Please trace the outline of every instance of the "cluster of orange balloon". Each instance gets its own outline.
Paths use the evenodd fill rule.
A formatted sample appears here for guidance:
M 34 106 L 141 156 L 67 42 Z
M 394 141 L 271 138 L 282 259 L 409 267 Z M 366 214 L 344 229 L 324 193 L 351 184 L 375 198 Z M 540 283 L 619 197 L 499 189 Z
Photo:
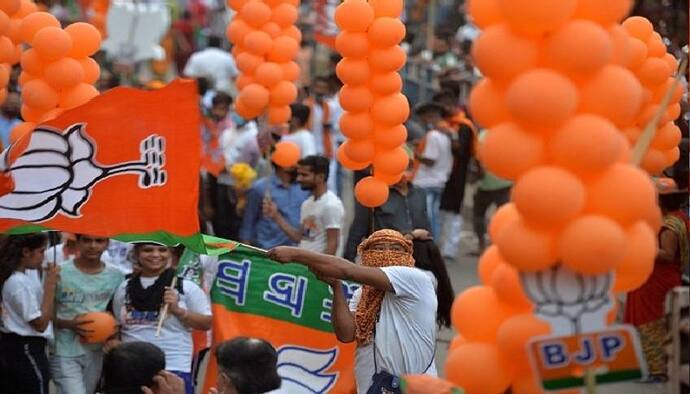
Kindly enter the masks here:
M 355 171 L 373 166 L 373 175 L 360 180 L 355 187 L 355 197 L 365 207 L 375 207 L 384 204 L 388 197 L 388 186 L 397 183 L 408 166 L 409 157 L 403 147 L 407 137 L 407 131 L 403 124 L 409 115 L 409 104 L 402 92 L 402 80 L 398 72 L 406 63 L 406 54 L 399 44 L 406 34 L 405 25 L 399 20 L 403 7 L 403 0 L 346 0 L 336 8 L 335 21 L 341 31 L 335 41 L 336 48 L 343 58 L 336 67 L 337 76 L 344 84 L 339 96 L 341 105 L 345 112 L 340 121 L 340 127 L 347 140 L 338 150 L 337 157 L 342 165 Z
M 100 66 L 90 57 L 100 49 L 101 37 L 97 29 L 88 23 L 77 22 L 62 29 L 59 21 L 49 13 L 41 12 L 34 12 L 22 19 L 19 30 L 22 41 L 32 46 L 21 54 L 21 72 L 19 82 L 22 87 L 22 103 L 21 114 L 25 122 L 19 124 L 12 130 L 11 139 L 15 140 L 33 129 L 36 124 L 50 120 L 60 115 L 63 111 L 80 106 L 99 94 L 94 85 L 100 75 Z
M 468 6 L 474 20 L 483 30 L 472 48 L 473 58 L 485 77 L 472 91 L 469 104 L 476 121 L 489 130 L 479 149 L 479 156 L 485 166 L 498 175 L 515 181 L 511 203 L 504 205 L 493 218 L 489 232 L 495 243 L 480 259 L 479 272 L 483 285 L 466 290 L 456 298 L 452 311 L 453 323 L 459 334 L 446 365 L 446 376 L 469 393 L 501 393 L 510 387 L 516 393 L 542 393 L 529 366 L 525 344 L 531 337 L 550 333 L 550 325 L 532 315 L 533 305 L 523 289 L 519 274 L 543 271 L 559 265 L 580 275 L 597 276 L 615 272 L 614 292 L 630 291 L 640 286 L 651 272 L 656 251 L 655 234 L 661 222 L 654 185 L 645 172 L 630 164 L 630 146 L 621 128 L 633 124 L 643 111 L 643 87 L 628 67 L 634 52 L 619 23 L 630 9 L 631 0 L 612 0 L 605 2 L 590 0 L 471 0 Z M 666 83 L 668 73 L 658 82 Z
M 673 75 L 678 66 L 677 60 L 668 52 L 660 34 L 654 31 L 652 23 L 643 17 L 636 16 L 626 19 L 622 25 L 629 37 L 630 43 L 631 60 L 628 64 L 628 68 L 635 73 L 643 87 L 643 107 L 633 124 L 624 129 L 626 136 L 632 144 L 636 143 L 643 129 L 657 112 L 665 94 L 674 83 Z M 671 100 L 658 125 L 651 147 L 646 153 L 641 166 L 650 174 L 657 174 L 677 161 L 681 155 L 678 145 L 682 137 L 680 129 L 673 123 L 681 114 L 680 102 L 684 89 L 678 84 L 672 94 Z
M 234 44 L 233 51 L 240 74 L 237 80 L 237 86 L 240 91 L 235 104 L 235 109 L 240 116 L 247 119 L 253 119 L 266 112 L 269 124 L 283 124 L 289 120 L 291 115 L 290 104 L 296 100 L 298 92 L 295 82 L 299 79 L 300 70 L 298 65 L 294 60 L 299 50 L 299 46 L 302 36 L 295 24 L 298 17 L 298 0 L 229 0 L 228 5 L 237 12 L 229 25 L 226 33 L 229 41 Z
M 31 2 L 23 2 L 19 0 L 5 0 L 0 3 L 0 103 L 4 102 L 7 95 L 7 87 L 9 83 L 12 65 L 18 63 L 20 59 L 21 53 L 20 41 L 17 36 L 18 29 L 18 25 L 22 17 L 34 11 L 37 7 Z

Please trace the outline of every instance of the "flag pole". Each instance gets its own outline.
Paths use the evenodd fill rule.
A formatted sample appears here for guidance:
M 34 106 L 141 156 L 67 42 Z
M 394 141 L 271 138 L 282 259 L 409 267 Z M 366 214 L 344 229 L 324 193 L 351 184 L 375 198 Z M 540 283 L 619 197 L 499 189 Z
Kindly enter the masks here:
M 155 337 L 159 337 L 162 327 L 164 320 L 166 319 L 169 307 L 169 304 L 165 304 L 163 307 L 159 316 L 159 318 L 156 331 L 155 333 Z M 172 279 L 171 283 L 170 288 L 174 289 L 176 287 L 178 278 L 176 274 Z

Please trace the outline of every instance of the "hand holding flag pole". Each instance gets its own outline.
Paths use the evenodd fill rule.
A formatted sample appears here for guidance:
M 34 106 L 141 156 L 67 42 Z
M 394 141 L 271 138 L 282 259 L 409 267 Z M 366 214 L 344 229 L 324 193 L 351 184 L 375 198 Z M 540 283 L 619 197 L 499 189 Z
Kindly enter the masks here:
M 165 320 L 167 316 L 169 308 L 169 303 L 168 305 L 167 303 L 163 305 L 161 312 L 159 315 L 159 319 L 157 324 L 157 328 L 154 336 L 159 338 L 163 323 Z M 174 289 L 176 287 L 178 278 L 176 274 L 172 279 L 171 283 L 170 288 Z

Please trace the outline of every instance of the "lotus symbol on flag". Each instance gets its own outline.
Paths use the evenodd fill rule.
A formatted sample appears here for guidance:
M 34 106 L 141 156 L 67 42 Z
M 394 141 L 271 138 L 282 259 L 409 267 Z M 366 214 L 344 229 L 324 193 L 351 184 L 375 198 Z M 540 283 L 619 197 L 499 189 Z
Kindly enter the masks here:
M 166 184 L 167 175 L 165 169 L 165 138 L 153 134 L 141 141 L 139 150 L 140 156 L 139 160 L 105 166 L 95 160 L 95 144 L 86 132 L 86 124 L 80 123 L 68 127 L 64 133 L 58 130 L 43 126 L 36 129 L 30 134 L 28 143 L 20 153 L 19 142 L 11 146 L 0 155 L 0 170 L 13 181 L 13 188 L 0 197 L 0 218 L 16 219 L 31 222 L 41 222 L 52 218 L 60 213 L 72 217 L 79 217 L 81 208 L 88 200 L 93 188 L 98 182 L 113 176 L 125 174 L 138 174 L 138 186 L 143 189 Z
M 325 371 L 333 365 L 337 357 L 338 349 L 334 348 L 326 350 L 314 349 L 292 345 L 284 345 L 278 351 L 278 358 L 277 367 L 278 373 L 282 379 L 282 384 L 279 390 L 274 391 L 274 393 L 306 394 L 319 393 L 327 393 L 334 385 L 337 379 L 338 373 L 329 373 Z

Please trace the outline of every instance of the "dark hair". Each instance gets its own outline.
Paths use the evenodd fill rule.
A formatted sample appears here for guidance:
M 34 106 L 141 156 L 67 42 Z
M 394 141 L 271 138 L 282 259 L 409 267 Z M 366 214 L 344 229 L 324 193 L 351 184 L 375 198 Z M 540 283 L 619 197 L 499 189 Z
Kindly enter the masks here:
M 316 175 L 324 174 L 324 181 L 327 181 L 329 176 L 329 171 L 330 161 L 326 158 L 322 156 L 316 155 L 312 155 L 303 158 L 298 161 L 298 165 L 301 166 L 309 167 L 312 172 Z
M 198 77 L 196 79 L 198 94 L 203 97 L 208 90 L 209 88 L 209 82 L 207 78 L 203 77 Z
M 229 106 L 233 103 L 233 98 L 229 95 L 223 92 L 217 92 L 214 96 L 212 100 L 212 106 L 220 105 Z
M 46 245 L 48 237 L 42 233 L 32 233 L 34 234 L 14 235 L 9 235 L 0 242 L 0 293 L 5 282 L 18 268 L 21 262 L 24 249 L 34 250 Z
M 290 106 L 292 113 L 292 118 L 297 120 L 301 127 L 307 124 L 310 114 L 310 108 L 304 104 L 291 104 Z
M 438 325 L 447 327 L 451 327 L 451 308 L 455 295 L 445 264 L 444 260 L 436 244 L 431 240 L 421 240 L 415 239 L 413 242 L 413 256 L 415 260 L 415 266 L 420 269 L 432 272 L 437 281 L 437 297 L 438 301 L 437 316 L 436 320 Z
M 253 394 L 269 392 L 281 387 L 281 379 L 277 372 L 277 352 L 271 344 L 263 339 L 243 337 L 237 337 L 231 340 L 221 343 L 217 348 L 215 354 L 219 368 L 223 373 L 227 374 L 239 394 Z
M 220 48 L 222 43 L 222 39 L 220 37 L 213 35 L 212 35 L 208 37 L 207 42 L 208 47 L 216 48 Z
M 659 195 L 659 204 L 663 212 L 672 212 L 680 210 L 688 204 L 688 192 L 678 192 L 680 193 L 662 194 Z
M 143 342 L 129 342 L 121 344 L 106 354 L 103 361 L 103 391 L 107 394 L 140 394 L 142 386 L 152 387 L 154 383 L 153 378 L 161 371 L 165 369 L 165 355 L 161 349 L 151 343 Z

